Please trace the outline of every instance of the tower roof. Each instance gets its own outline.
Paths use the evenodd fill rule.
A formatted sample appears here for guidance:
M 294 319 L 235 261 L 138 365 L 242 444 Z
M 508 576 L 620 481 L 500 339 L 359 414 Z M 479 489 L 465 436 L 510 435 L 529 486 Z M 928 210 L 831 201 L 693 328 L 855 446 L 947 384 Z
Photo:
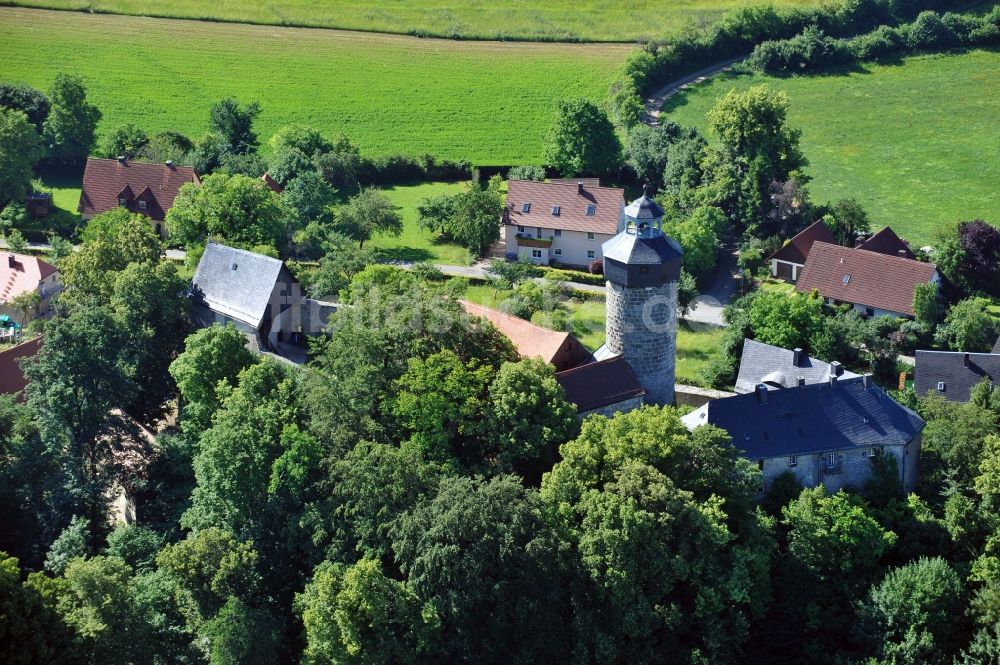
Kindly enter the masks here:
M 640 198 L 635 200 L 625 208 L 625 215 L 630 218 L 637 220 L 649 220 L 662 218 L 665 215 L 663 209 L 652 199 L 643 194 Z
M 661 234 L 649 237 L 623 231 L 611 239 L 605 242 L 602 248 L 604 258 L 613 260 L 628 265 L 654 265 L 680 260 L 682 253 L 680 246 L 673 239 Z

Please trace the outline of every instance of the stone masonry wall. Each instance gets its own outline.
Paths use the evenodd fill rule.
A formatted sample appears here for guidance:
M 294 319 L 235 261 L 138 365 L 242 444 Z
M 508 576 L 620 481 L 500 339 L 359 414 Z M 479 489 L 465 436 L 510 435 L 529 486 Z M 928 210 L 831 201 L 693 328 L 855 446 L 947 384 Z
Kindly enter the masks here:
M 622 355 L 634 370 L 640 383 L 647 392 L 646 403 L 673 404 L 674 398 L 676 337 L 677 282 L 670 282 L 660 287 L 630 289 L 611 282 L 606 282 L 606 344 L 613 353 Z

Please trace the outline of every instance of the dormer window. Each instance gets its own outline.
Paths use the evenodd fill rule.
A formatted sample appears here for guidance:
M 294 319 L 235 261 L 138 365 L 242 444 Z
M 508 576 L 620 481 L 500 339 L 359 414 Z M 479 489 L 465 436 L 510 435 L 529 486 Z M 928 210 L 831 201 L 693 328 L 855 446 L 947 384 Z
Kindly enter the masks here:
M 524 202 L 522 206 L 522 213 L 529 213 L 531 205 L 530 202 Z
M 118 205 L 122 207 L 128 206 L 127 205 L 127 199 L 123 197 L 119 197 L 118 200 Z
M 552 208 L 552 215 L 555 216 L 559 216 L 560 214 L 560 206 L 555 204 Z
M 147 201 L 143 200 L 139 200 L 138 203 L 138 209 L 141 210 L 147 210 L 148 206 L 148 205 Z
M 586 215 L 589 216 L 595 216 L 596 214 L 596 210 L 597 206 L 594 204 L 588 204 L 586 210 Z

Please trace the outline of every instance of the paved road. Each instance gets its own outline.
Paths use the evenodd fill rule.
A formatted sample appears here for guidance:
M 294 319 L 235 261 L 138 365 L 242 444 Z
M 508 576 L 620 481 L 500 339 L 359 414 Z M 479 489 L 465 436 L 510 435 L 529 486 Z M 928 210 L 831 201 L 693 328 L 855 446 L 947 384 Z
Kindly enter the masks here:
M 738 249 L 734 246 L 726 246 L 720 254 L 712 284 L 694 300 L 698 307 L 687 317 L 688 320 L 714 324 L 722 326 L 726 325 L 722 316 L 723 307 L 730 302 L 737 289 L 738 283 L 737 261 Z
M 713 65 L 682 78 L 671 82 L 661 88 L 644 100 L 645 113 L 644 118 L 645 123 L 654 126 L 658 125 L 660 111 L 665 102 L 676 93 L 690 85 L 704 80 L 716 74 L 729 69 L 735 64 L 743 60 L 747 56 L 742 56 Z

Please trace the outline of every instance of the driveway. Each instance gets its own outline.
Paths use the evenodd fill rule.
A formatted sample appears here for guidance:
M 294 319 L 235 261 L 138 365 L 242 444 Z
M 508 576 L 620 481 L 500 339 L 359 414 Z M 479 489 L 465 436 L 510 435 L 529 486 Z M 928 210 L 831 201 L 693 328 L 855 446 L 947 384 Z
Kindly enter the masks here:
M 737 261 L 738 251 L 735 246 L 728 245 L 721 251 L 712 284 L 695 299 L 696 307 L 686 318 L 686 320 L 713 324 L 722 326 L 726 325 L 722 315 L 723 309 L 732 299 L 737 289 L 738 282 Z
M 690 85 L 700 82 L 714 75 L 729 69 L 735 64 L 745 59 L 747 55 L 721 62 L 664 85 L 644 100 L 645 113 L 643 121 L 647 124 L 655 126 L 659 123 L 659 117 L 661 109 L 665 102 L 676 93 Z

